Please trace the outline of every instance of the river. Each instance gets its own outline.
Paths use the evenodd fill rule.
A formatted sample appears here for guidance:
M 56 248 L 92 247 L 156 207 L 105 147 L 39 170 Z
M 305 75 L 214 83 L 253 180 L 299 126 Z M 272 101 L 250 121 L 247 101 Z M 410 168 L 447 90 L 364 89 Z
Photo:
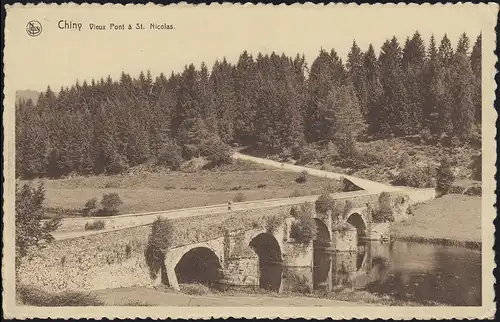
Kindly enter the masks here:
M 381 295 L 389 295 L 394 298 L 405 301 L 411 301 L 424 304 L 432 302 L 445 305 L 464 306 L 481 306 L 481 252 L 460 247 L 401 242 L 386 243 L 370 242 L 360 247 L 358 253 L 348 253 L 315 251 L 314 259 L 313 280 L 314 288 L 332 292 L 345 287 L 362 290 Z

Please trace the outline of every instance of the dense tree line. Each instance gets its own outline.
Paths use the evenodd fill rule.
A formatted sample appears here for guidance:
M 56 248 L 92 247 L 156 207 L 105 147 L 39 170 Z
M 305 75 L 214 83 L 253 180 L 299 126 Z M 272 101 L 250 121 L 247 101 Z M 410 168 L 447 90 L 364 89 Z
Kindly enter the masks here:
M 364 52 L 354 41 L 345 63 L 336 52 L 322 49 L 309 68 L 303 55 L 291 57 L 274 53 L 253 57 L 245 50 L 234 65 L 224 59 L 215 63 L 211 70 L 203 63 L 199 69 L 192 64 L 186 66 L 182 73 L 158 76 L 154 80 L 148 70 L 134 78 L 123 72 L 118 80 L 106 79 L 78 82 L 69 88 L 61 88 L 57 94 L 48 88 L 34 104 L 31 100 L 17 102 L 16 110 L 16 173 L 22 177 L 46 176 L 57 177 L 73 172 L 84 174 L 119 173 L 128 167 L 154 160 L 174 168 L 184 160 L 197 156 L 213 155 L 213 159 L 231 143 L 251 144 L 266 152 L 299 155 L 305 143 L 323 141 L 341 142 L 347 137 L 355 139 L 397 137 L 419 134 L 429 139 L 448 136 L 456 143 L 464 143 L 480 135 L 481 109 L 481 38 L 480 34 L 471 49 L 469 37 L 464 33 L 454 49 L 446 34 L 438 44 L 433 36 L 426 47 L 420 33 L 416 33 L 402 44 L 395 37 L 384 42 L 378 55 L 371 44 Z

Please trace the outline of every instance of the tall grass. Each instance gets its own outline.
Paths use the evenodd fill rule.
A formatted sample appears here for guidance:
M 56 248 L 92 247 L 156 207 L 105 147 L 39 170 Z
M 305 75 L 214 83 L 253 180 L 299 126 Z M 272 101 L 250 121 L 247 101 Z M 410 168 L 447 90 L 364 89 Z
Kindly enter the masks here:
M 57 293 L 50 293 L 34 286 L 26 285 L 18 285 L 16 288 L 16 294 L 18 299 L 23 305 L 36 306 L 62 307 L 71 306 L 100 306 L 104 305 L 104 302 L 94 295 L 75 291 L 68 291 Z

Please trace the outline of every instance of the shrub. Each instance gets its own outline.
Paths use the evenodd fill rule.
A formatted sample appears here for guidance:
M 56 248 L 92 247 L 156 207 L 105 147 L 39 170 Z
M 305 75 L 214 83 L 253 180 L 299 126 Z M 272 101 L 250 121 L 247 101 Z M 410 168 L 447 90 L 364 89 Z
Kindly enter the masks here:
M 307 182 L 308 178 L 308 172 L 305 170 L 300 173 L 300 175 L 294 180 L 298 183 L 303 183 Z
M 457 185 L 454 185 L 450 186 L 447 192 L 447 193 L 452 194 L 463 194 L 465 192 L 466 188 L 462 186 Z
M 103 230 L 105 227 L 105 222 L 102 220 L 96 220 L 92 222 L 87 222 L 85 225 L 85 231 L 92 230 Z
M 335 201 L 329 194 L 325 193 L 321 195 L 320 195 L 316 201 L 315 202 L 315 207 L 316 213 L 325 214 L 329 213 L 327 212 L 329 211 L 333 211 L 333 210 L 335 206 Z
M 373 222 L 379 223 L 386 222 L 394 222 L 394 214 L 391 195 L 387 192 L 383 192 L 379 195 L 377 207 L 370 209 L 372 212 L 372 218 Z
M 265 228 L 267 232 L 271 234 L 275 233 L 282 223 L 284 219 L 278 216 L 268 216 L 265 221 Z
M 121 199 L 118 194 L 119 193 L 107 193 L 109 194 L 104 194 L 101 201 L 102 209 L 101 213 L 104 215 L 110 215 L 117 214 L 119 211 L 119 206 L 123 203 Z
M 437 188 L 441 193 L 446 194 L 448 191 L 450 187 L 454 182 L 455 181 L 455 177 L 452 170 L 449 162 L 447 158 L 443 158 L 437 172 Z
M 392 182 L 395 185 L 400 185 L 412 187 L 421 188 L 430 187 L 432 184 L 433 172 L 432 168 L 428 167 L 418 167 L 412 166 L 414 167 L 408 167 L 401 170 L 401 171 Z
M 50 293 L 33 286 L 21 285 L 16 285 L 16 293 L 18 298 L 24 305 L 56 307 L 71 306 L 99 306 L 104 305 L 103 301 L 98 298 L 94 295 L 82 293 L 81 292 L 69 291 L 58 293 Z
M 28 248 L 39 245 L 40 241 L 50 242 L 55 238 L 50 234 L 60 226 L 61 217 L 57 216 L 50 220 L 42 223 L 42 218 L 45 216 L 43 204 L 45 199 L 45 191 L 43 185 L 39 184 L 38 188 L 33 188 L 25 184 L 19 190 L 16 186 L 15 203 L 15 238 L 16 260 L 16 265 L 20 264 L 21 258 L 25 256 Z
M 465 195 L 474 196 L 481 196 L 482 194 L 482 187 L 480 186 L 475 186 L 468 188 L 464 193 Z
M 185 144 L 182 148 L 182 156 L 184 160 L 189 160 L 199 155 L 199 147 L 193 144 Z
M 86 202 L 82 211 L 84 216 L 89 216 L 96 212 L 97 206 L 97 197 L 96 199 L 95 197 L 90 199 Z
M 329 183 L 325 186 L 324 191 L 327 193 L 334 193 L 339 192 L 343 189 L 340 189 L 338 184 Z
M 314 149 L 310 147 L 306 146 L 302 146 L 304 147 L 300 148 L 300 158 L 299 163 L 302 164 L 306 164 L 310 162 L 314 161 L 318 159 L 318 152 Z
M 472 178 L 475 180 L 481 181 L 482 179 L 482 154 L 480 153 L 481 154 L 472 157 L 471 169 L 472 171 Z
M 107 174 L 119 174 L 125 172 L 129 167 L 128 161 L 125 157 L 120 154 L 116 153 L 114 153 L 109 159 L 108 163 L 106 165 L 106 169 L 105 169 Z
M 301 276 L 292 273 L 287 279 L 287 283 L 291 292 L 303 294 L 308 294 L 312 292 L 312 286 L 306 276 Z
M 310 193 L 304 189 L 302 189 L 296 188 L 290 195 L 290 197 L 299 197 L 309 195 Z
M 294 220 L 291 225 L 290 236 L 292 238 L 297 242 L 306 244 L 315 239 L 317 232 L 317 227 L 315 222 L 313 218 L 313 213 L 314 209 L 312 203 L 305 203 L 297 207 L 292 207 L 291 213 L 294 218 Z
M 158 152 L 157 164 L 166 166 L 173 170 L 178 170 L 183 162 L 184 160 L 182 156 L 182 152 L 180 147 L 176 143 L 167 142 Z
M 411 164 L 411 160 L 410 155 L 406 152 L 404 152 L 401 157 L 398 165 L 400 169 L 401 168 L 406 168 L 410 166 Z
M 261 189 L 259 188 L 264 188 L 268 185 L 266 184 L 258 184 L 257 187 L 257 188 Z
M 246 200 L 246 199 L 245 195 L 241 192 L 238 192 L 233 198 L 233 202 L 242 202 Z
M 210 293 L 210 289 L 205 285 L 197 283 L 192 283 L 194 284 L 182 284 L 180 287 L 181 291 L 186 294 L 191 295 L 205 295 Z
M 163 263 L 165 254 L 164 251 L 172 245 L 174 233 L 174 229 L 173 225 L 169 219 L 158 217 L 153 223 L 151 227 L 151 231 L 145 251 L 145 260 L 150 272 L 151 279 L 155 279 Z
M 232 155 L 231 148 L 226 144 L 219 140 L 217 140 L 207 147 L 206 156 L 209 161 L 215 166 L 223 165 L 232 163 Z

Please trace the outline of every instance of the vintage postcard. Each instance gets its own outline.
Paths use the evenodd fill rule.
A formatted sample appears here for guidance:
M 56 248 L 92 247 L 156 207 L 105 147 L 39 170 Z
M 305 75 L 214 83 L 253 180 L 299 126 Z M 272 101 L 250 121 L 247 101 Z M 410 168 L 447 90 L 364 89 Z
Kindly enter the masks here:
M 65 4 L 7 5 L 5 27 L 4 149 L 3 308 L 6 318 L 207 318 L 216 317 L 276 318 L 493 318 L 495 314 L 494 291 L 494 244 L 496 135 L 495 82 L 497 4 L 415 5 L 300 4 L 290 5 L 217 4 L 209 5 Z

